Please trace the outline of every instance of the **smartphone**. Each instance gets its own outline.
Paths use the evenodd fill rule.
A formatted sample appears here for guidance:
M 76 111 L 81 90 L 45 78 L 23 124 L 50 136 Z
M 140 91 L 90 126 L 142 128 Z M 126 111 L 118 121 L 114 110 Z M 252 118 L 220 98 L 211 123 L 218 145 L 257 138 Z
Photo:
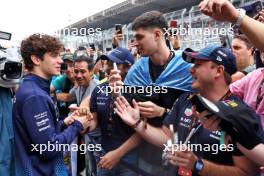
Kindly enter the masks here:
M 117 34 L 122 34 L 122 25 L 120 24 L 115 24 L 115 29 L 117 33 Z M 117 32 L 117 31 L 118 31 L 119 32 Z
M 250 4 L 246 5 L 242 7 L 246 12 L 247 15 L 251 17 L 253 17 L 257 15 L 262 9 L 263 7 L 262 8 L 262 3 L 261 1 L 257 1 L 255 2 L 254 2 Z
M 95 45 L 94 44 L 90 44 L 90 48 L 94 51 L 95 51 Z

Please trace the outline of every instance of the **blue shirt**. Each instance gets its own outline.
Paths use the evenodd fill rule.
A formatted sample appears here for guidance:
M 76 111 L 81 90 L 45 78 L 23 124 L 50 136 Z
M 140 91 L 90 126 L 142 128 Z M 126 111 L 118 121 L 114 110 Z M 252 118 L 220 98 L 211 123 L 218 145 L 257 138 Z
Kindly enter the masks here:
M 106 89 L 109 88 L 108 83 L 109 82 L 107 82 L 97 86 L 92 93 L 90 101 L 90 111 L 92 112 L 96 112 L 97 114 L 98 121 L 101 129 L 102 139 L 102 147 L 105 152 L 108 152 L 114 150 L 123 144 L 134 132 L 134 130 L 123 122 L 114 112 L 113 108 L 114 106 L 114 101 L 112 95 L 106 93 Z M 137 155 L 135 151 L 135 149 L 127 154 L 121 159 L 124 160 L 131 164 L 136 162 L 137 160 Z
M 83 128 L 81 123 L 77 121 L 67 128 L 63 122 L 64 121 L 56 121 L 59 118 L 53 102 L 49 95 L 49 90 L 50 82 L 36 75 L 30 74 L 25 77 L 16 94 L 13 112 L 13 116 L 15 140 L 16 150 L 15 149 L 16 159 L 16 174 L 19 175 L 67 175 L 67 174 L 63 159 L 63 154 L 61 150 L 44 150 L 41 155 L 39 151 L 40 148 L 34 149 L 32 145 L 45 144 L 48 148 L 48 143 L 51 145 L 66 144 L 70 144 L 75 137 Z

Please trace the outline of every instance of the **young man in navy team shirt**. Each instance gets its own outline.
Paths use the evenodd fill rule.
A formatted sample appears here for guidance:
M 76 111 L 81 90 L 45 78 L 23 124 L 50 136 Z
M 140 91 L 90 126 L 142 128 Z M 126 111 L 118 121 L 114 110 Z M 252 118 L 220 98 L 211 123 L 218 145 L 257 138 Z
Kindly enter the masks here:
M 16 161 L 16 175 L 45 175 L 49 176 L 58 175 L 68 175 L 63 160 L 63 152 L 58 149 L 58 144 L 70 144 L 75 137 L 76 136 L 89 125 L 89 123 L 86 116 L 67 117 L 64 121 L 58 121 L 58 113 L 50 96 L 50 80 L 53 75 L 59 75 L 62 62 L 63 62 L 59 55 L 62 45 L 56 38 L 46 35 L 34 34 L 22 41 L 21 48 L 21 53 L 26 67 L 30 72 L 24 79 L 24 80 L 17 92 L 13 110 L 13 117 L 16 151 L 15 149 Z M 45 145 L 46 149 L 40 152 L 40 144 Z M 48 150 L 48 144 L 50 147 Z
M 90 123 L 96 125 L 90 126 L 90 130 L 93 130 L 96 126 L 100 126 L 102 137 L 102 147 L 104 151 L 98 165 L 97 176 L 135 176 L 136 173 L 125 167 L 119 161 L 125 161 L 125 162 L 136 166 L 137 162 L 137 154 L 136 150 L 133 150 L 138 144 L 141 141 L 130 143 L 133 138 L 134 130 L 123 122 L 114 112 L 114 96 L 116 95 L 111 93 L 108 81 L 95 88 L 91 96 L 90 103 L 90 110 L 93 115 L 94 123 Z M 132 54 L 125 48 L 118 47 L 108 54 L 110 55 L 102 55 L 101 59 L 107 59 L 107 71 L 109 75 L 110 70 L 113 69 L 113 62 L 117 63 L 118 70 L 120 70 L 120 74 L 123 80 L 130 67 L 134 62 Z

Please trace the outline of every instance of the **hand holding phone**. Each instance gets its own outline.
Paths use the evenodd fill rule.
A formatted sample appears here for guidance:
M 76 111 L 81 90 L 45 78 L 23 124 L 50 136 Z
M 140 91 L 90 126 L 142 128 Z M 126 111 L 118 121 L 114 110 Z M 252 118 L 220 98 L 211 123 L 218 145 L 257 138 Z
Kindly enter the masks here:
M 122 30 L 122 25 L 121 24 L 117 24 L 116 23 L 115 28 L 117 34 L 122 34 L 123 33 Z

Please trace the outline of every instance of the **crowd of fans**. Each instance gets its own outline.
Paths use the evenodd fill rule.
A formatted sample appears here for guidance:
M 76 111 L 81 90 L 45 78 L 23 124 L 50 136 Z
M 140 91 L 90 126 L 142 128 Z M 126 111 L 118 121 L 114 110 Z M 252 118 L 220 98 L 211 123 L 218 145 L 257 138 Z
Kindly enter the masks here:
M 242 10 L 238 10 L 227 0 L 204 0 L 199 4 L 200 11 L 216 20 L 230 22 L 235 30 L 239 29 L 240 33 L 234 33 L 230 48 L 226 45 L 209 45 L 197 52 L 189 48 L 182 50 L 178 36 L 163 35 L 169 26 L 162 13 L 155 11 L 146 12 L 135 19 L 132 24 L 134 36 L 128 48 L 121 46 L 123 34 L 117 31 L 113 37 L 111 51 L 103 52 L 91 47 L 80 46 L 75 52 L 65 49 L 60 41 L 54 37 L 47 35 L 33 34 L 22 41 L 20 51 L 23 67 L 23 74 L 5 70 L 1 62 L 14 63 L 20 68 L 18 58 L 8 50 L 0 57 L 0 144 L 0 175 L 64 175 L 131 176 L 142 175 L 151 176 L 189 175 L 226 176 L 261 175 L 264 164 L 264 71 L 263 67 L 264 61 L 264 10 L 260 11 L 255 19 L 248 17 Z M 190 146 L 201 145 L 200 149 Z M 66 144 L 71 147 L 61 149 Z M 85 146 L 85 151 L 80 150 Z

